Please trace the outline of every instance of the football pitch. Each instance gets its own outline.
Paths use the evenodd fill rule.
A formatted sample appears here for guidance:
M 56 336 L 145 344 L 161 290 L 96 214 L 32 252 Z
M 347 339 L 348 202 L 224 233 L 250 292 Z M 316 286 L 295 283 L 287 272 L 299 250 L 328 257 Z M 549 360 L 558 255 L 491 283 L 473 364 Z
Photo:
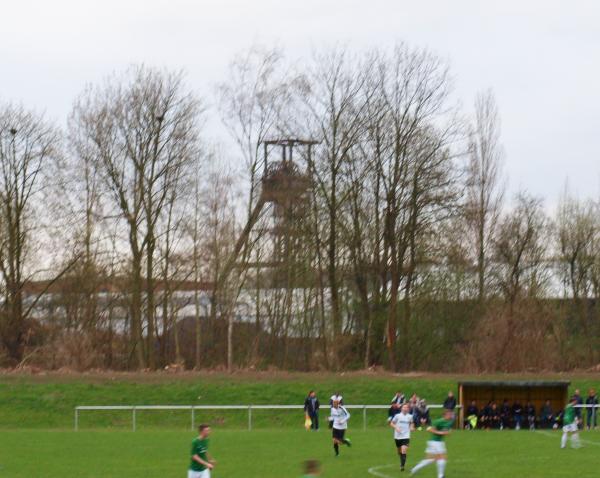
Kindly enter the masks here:
M 3 430 L 0 434 L 0 477 L 90 478 L 182 478 L 186 476 L 192 432 L 153 430 L 131 431 L 98 430 L 77 432 L 32 430 L 24 431 Z M 352 440 L 352 448 L 342 447 L 340 457 L 333 457 L 329 430 L 324 429 L 318 432 L 290 429 L 245 431 L 223 430 L 216 427 L 212 432 L 210 451 L 218 463 L 212 478 L 293 478 L 302 476 L 300 465 L 305 459 L 317 459 L 323 464 L 322 477 L 365 478 L 371 477 L 388 478 L 408 476 L 408 472 L 401 473 L 390 429 L 380 428 L 364 431 L 350 429 L 348 435 Z M 493 478 L 595 476 L 600 465 L 600 432 L 582 432 L 583 449 L 559 449 L 560 431 L 522 431 L 455 431 L 447 438 L 448 458 L 446 478 Z M 422 458 L 428 432 L 413 432 L 407 467 L 411 468 Z M 435 465 L 431 465 L 416 476 L 437 477 Z

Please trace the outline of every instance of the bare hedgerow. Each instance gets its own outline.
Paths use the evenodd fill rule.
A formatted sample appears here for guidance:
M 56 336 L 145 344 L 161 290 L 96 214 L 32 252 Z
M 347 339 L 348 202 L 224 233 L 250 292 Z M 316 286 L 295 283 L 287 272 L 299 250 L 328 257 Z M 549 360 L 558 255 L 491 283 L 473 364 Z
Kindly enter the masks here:
M 563 333 L 560 316 L 540 299 L 527 299 L 515 304 L 511 310 L 501 303 L 489 306 L 484 316 L 480 318 L 467 343 L 459 349 L 461 370 L 478 373 L 561 370 L 568 367 L 563 358 Z

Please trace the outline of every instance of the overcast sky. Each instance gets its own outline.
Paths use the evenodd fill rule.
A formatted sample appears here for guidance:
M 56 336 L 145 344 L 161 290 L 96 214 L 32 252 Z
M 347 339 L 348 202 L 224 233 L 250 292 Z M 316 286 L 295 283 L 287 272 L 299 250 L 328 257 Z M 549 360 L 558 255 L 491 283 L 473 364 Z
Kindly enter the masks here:
M 470 110 L 476 91 L 491 87 L 495 92 L 502 119 L 502 134 L 511 194 L 522 188 L 546 199 L 547 207 L 554 205 L 568 178 L 570 188 L 581 197 L 600 197 L 600 0 L 505 0 L 496 2 L 477 0 L 213 0 L 3 0 L 0 5 L 0 100 L 14 100 L 41 111 L 63 125 L 76 95 L 88 84 L 135 63 L 186 69 L 190 86 L 206 96 L 213 84 L 225 78 L 226 69 L 234 54 L 254 43 L 282 46 L 293 57 L 309 57 L 313 49 L 343 43 L 353 48 L 386 47 L 403 40 L 414 46 L 426 46 L 450 62 L 459 100 Z

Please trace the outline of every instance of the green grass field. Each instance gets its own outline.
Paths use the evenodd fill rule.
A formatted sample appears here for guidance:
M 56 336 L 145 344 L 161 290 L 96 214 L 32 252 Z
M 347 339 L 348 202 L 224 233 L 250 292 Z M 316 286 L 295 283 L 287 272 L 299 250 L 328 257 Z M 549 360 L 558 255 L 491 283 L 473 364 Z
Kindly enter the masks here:
M 341 390 L 349 404 L 388 403 L 396 390 L 401 389 L 408 394 L 416 392 L 431 403 L 441 403 L 448 390 L 456 390 L 456 381 L 473 377 L 441 376 L 404 376 L 389 374 L 245 374 L 188 374 L 175 376 L 163 374 L 35 375 L 0 375 L 0 477 L 55 478 L 172 478 L 186 476 L 192 432 L 189 411 L 137 411 L 138 432 L 131 432 L 131 412 L 83 412 L 80 417 L 80 432 L 73 432 L 73 410 L 76 405 L 148 405 L 301 404 L 308 389 L 315 389 L 325 404 L 333 391 Z M 392 478 L 401 477 L 390 428 L 386 427 L 386 410 L 369 410 L 367 431 L 362 431 L 362 411 L 354 410 L 349 434 L 354 444 L 351 449 L 343 448 L 340 458 L 334 458 L 328 428 L 316 433 L 304 432 L 302 411 L 255 411 L 253 415 L 254 431 L 247 432 L 247 411 L 197 412 L 196 423 L 207 420 L 214 428 L 210 450 L 219 463 L 212 478 L 292 478 L 301 476 L 300 464 L 307 459 L 317 459 L 323 463 L 323 477 L 338 478 L 367 477 Z M 454 432 L 447 441 L 449 456 L 446 478 L 495 478 L 595 476 L 600 465 L 600 431 L 583 433 L 584 449 L 559 450 L 560 433 L 522 431 Z M 599 375 L 583 374 L 578 376 L 548 376 L 535 378 L 559 378 L 573 381 L 570 389 L 579 388 L 584 392 L 590 387 L 600 388 Z M 408 463 L 411 468 L 423 457 L 427 432 L 415 432 Z M 435 466 L 430 466 L 418 476 L 436 477 Z M 525 376 L 503 377 L 503 379 L 533 378 Z
M 182 478 L 186 476 L 190 442 L 194 434 L 174 431 L 93 431 L 77 432 L 31 430 L 27 431 L 3 431 L 0 435 L 0 476 L 19 478 Z M 409 474 L 400 473 L 390 430 L 350 431 L 353 442 L 352 448 L 342 447 L 340 458 L 333 457 L 328 429 L 313 433 L 302 430 L 274 430 L 244 431 L 222 430 L 215 428 L 211 442 L 211 453 L 218 462 L 213 478 L 294 478 L 300 476 L 300 463 L 309 457 L 321 460 L 324 477 L 364 478 L 369 477 L 394 478 Z M 583 433 L 584 448 L 559 450 L 560 433 L 519 431 L 476 432 L 454 432 L 447 440 L 449 457 L 446 478 L 496 478 L 515 477 L 542 478 L 580 476 L 595 476 L 600 465 L 600 432 Z M 427 432 L 414 432 L 407 465 L 413 466 L 422 458 Z M 435 465 L 431 465 L 418 475 L 425 477 L 436 477 Z

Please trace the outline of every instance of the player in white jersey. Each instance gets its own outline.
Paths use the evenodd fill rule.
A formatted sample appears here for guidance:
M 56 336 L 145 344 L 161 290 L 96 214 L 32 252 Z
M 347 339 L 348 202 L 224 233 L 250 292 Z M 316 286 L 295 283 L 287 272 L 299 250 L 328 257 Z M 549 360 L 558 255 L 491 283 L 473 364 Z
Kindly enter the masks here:
M 333 410 L 333 403 L 336 401 L 340 403 L 338 404 L 342 406 L 344 405 L 343 400 L 343 396 L 342 398 L 341 392 L 337 391 L 330 398 L 329 405 L 331 410 Z M 333 428 L 333 422 L 331 416 L 329 418 L 328 424 L 330 429 Z
M 334 401 L 338 401 L 340 405 L 344 405 L 343 401 L 343 397 L 342 396 L 340 391 L 336 392 L 330 397 L 330 407 L 333 407 L 333 403 Z
M 332 429 L 333 447 L 335 452 L 335 456 L 339 456 L 339 445 L 344 444 L 351 447 L 351 441 L 345 437 L 345 432 L 348 426 L 347 423 L 350 417 L 350 415 L 346 408 L 340 405 L 339 401 L 334 401 L 331 411 L 331 415 L 330 419 L 332 423 Z
M 410 434 L 414 429 L 414 420 L 413 415 L 409 413 L 409 404 L 403 404 L 400 412 L 394 415 L 389 421 L 390 425 L 394 430 L 394 439 L 398 454 L 400 457 L 401 471 L 404 471 L 407 457 L 407 454 L 410 442 Z

